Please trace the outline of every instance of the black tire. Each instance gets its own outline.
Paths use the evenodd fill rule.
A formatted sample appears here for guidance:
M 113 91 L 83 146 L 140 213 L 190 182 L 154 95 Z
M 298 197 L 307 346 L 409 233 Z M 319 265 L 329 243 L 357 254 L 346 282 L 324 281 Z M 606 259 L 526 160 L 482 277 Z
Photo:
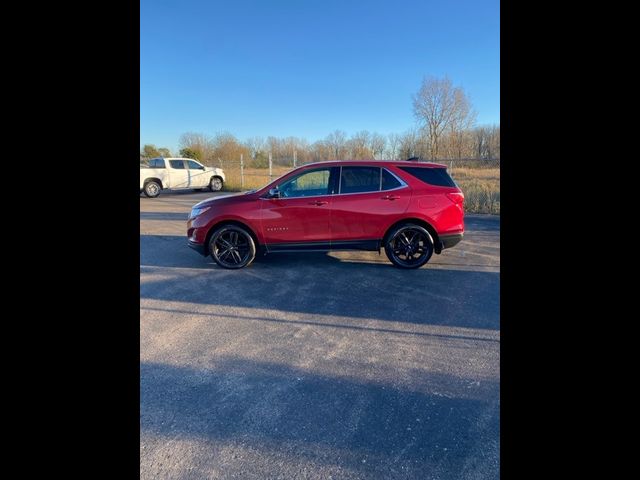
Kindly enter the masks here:
M 215 176 L 210 179 L 209 188 L 209 190 L 213 192 L 217 191 L 221 191 L 223 189 L 224 183 L 221 177 Z
M 212 234 L 209 243 L 209 251 L 212 258 L 220 267 L 228 269 L 236 269 L 243 268 L 251 264 L 255 258 L 256 254 L 256 245 L 250 233 L 243 228 L 236 225 L 223 225 Z
M 395 228 L 387 235 L 384 247 L 387 256 L 394 266 L 405 269 L 414 269 L 419 268 L 427 263 L 433 254 L 434 250 L 433 238 L 425 228 L 419 225 L 410 223 L 406 223 Z
M 160 194 L 161 188 L 160 184 L 157 182 L 152 180 L 145 183 L 144 188 L 143 190 L 145 195 L 149 198 L 154 198 L 158 196 Z

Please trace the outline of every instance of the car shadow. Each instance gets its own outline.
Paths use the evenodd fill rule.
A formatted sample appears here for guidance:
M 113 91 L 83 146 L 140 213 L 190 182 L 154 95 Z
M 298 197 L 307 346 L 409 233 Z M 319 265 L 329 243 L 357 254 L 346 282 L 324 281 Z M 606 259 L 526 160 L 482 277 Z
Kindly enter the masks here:
M 384 256 L 368 255 L 366 261 L 346 259 L 324 253 L 272 254 L 260 258 L 247 268 L 239 270 L 227 270 L 217 267 L 209 257 L 205 258 L 186 247 L 186 237 L 141 235 L 141 269 L 146 275 L 140 286 L 140 299 L 187 302 L 197 304 L 269 309 L 300 313 L 377 319 L 390 321 L 499 330 L 499 273 L 449 267 L 432 268 L 428 265 L 417 270 L 403 270 L 393 267 Z M 193 275 L 194 269 L 202 273 Z
M 140 212 L 140 220 L 157 220 L 162 221 L 166 220 L 171 221 L 184 221 L 186 225 L 189 214 L 180 212 Z
M 477 385 L 466 379 L 447 374 L 424 371 L 411 385 L 362 380 L 306 370 L 283 364 L 224 356 L 211 367 L 198 369 L 144 361 L 140 365 L 140 419 L 141 439 L 165 437 L 174 441 L 204 441 L 208 444 L 284 458 L 287 466 L 292 463 L 336 466 L 361 478 L 468 478 L 472 474 L 482 474 L 480 478 L 498 478 L 500 441 L 499 384 L 490 380 Z M 228 468 L 243 468 L 243 474 L 260 479 L 273 472 L 268 462 L 248 465 L 236 460 Z M 192 464 L 210 470 L 212 462 L 218 467 L 219 458 L 195 449 Z M 142 451 L 141 462 L 156 454 L 152 449 Z

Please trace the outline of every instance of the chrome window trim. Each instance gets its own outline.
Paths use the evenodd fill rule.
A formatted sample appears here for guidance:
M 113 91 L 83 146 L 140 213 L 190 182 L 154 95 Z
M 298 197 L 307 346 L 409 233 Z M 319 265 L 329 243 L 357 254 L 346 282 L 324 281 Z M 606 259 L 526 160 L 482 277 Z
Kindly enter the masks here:
M 389 173 L 399 181 L 401 185 L 401 187 L 397 187 L 393 189 L 383 190 L 382 189 L 379 191 L 391 191 L 399 189 L 408 185 L 405 181 L 393 172 L 387 169 L 387 168 L 381 167 Z
M 368 194 L 377 193 L 396 191 L 401 189 L 408 188 L 408 184 L 393 172 L 389 170 L 384 167 L 378 167 L 378 168 L 386 170 L 399 181 L 401 185 L 392 189 L 364 192 L 343 193 L 320 195 L 309 196 L 293 197 L 282 197 L 276 199 L 278 200 L 292 200 L 312 198 L 331 197 Z M 342 171 L 340 169 L 339 186 L 338 192 L 340 191 L 341 185 L 341 175 Z M 258 197 L 262 200 L 272 200 L 273 198 Z M 342 165 L 338 168 L 343 169 Z

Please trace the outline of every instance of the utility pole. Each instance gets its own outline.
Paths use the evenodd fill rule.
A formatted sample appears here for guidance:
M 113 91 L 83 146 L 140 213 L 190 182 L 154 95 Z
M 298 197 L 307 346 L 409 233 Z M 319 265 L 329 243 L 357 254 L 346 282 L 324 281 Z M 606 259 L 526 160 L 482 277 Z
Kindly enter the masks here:
M 241 152 L 240 157 L 240 163 L 241 181 L 241 190 L 244 190 L 244 170 L 243 155 Z

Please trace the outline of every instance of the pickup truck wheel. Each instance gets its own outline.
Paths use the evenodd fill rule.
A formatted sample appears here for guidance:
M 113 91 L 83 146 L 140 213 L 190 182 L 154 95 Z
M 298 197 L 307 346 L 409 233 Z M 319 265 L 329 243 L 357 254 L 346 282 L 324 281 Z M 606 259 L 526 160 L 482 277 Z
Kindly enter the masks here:
M 212 234 L 209 245 L 209 250 L 213 259 L 220 267 L 228 269 L 238 269 L 248 266 L 255 259 L 256 253 L 256 248 L 255 243 L 250 233 L 241 227 L 234 225 L 224 225 L 218 229 Z
M 148 181 L 144 186 L 144 193 L 147 197 L 151 198 L 155 198 L 156 197 L 160 194 L 161 188 L 159 184 L 155 181 Z
M 210 181 L 209 187 L 210 191 L 221 191 L 223 187 L 223 182 L 221 178 L 219 177 L 212 177 Z

